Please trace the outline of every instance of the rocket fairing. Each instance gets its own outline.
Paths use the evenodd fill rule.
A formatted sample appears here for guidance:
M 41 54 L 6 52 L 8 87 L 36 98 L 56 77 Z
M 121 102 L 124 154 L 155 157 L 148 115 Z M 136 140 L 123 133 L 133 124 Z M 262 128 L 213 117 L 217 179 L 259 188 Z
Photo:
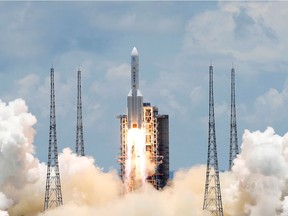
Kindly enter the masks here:
M 142 128 L 142 123 L 143 115 L 142 117 L 143 107 L 143 96 L 139 89 L 139 56 L 136 48 L 135 46 L 132 50 L 131 55 L 131 89 L 128 95 L 127 99 L 128 119 L 128 129 L 133 128 Z

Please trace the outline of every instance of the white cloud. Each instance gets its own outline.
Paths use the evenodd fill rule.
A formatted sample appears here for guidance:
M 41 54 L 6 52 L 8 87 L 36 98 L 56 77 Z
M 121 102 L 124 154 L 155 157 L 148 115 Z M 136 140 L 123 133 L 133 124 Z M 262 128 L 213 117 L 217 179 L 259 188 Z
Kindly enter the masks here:
M 40 79 L 40 77 L 36 74 L 32 73 L 27 75 L 19 80 L 15 82 L 15 89 L 17 93 L 18 97 L 21 97 L 28 101 L 30 104 L 34 104 L 33 107 L 39 110 L 43 116 L 49 116 L 50 91 L 50 73 L 47 73 L 47 75 L 44 79 Z M 57 69 L 54 69 L 55 98 L 57 106 L 57 115 L 65 116 L 65 115 L 69 114 L 69 110 L 73 109 L 74 105 L 70 104 L 75 101 L 76 95 L 72 94 L 76 92 L 76 71 L 74 76 L 67 79 L 62 80 L 64 76 L 61 76 L 61 72 L 57 71 Z M 36 102 L 36 104 L 33 103 Z
M 225 102 L 221 102 L 223 103 L 215 103 L 215 114 L 217 117 L 221 117 L 227 115 L 227 113 L 231 112 L 230 111 L 227 103 Z
M 274 126 L 280 124 L 285 124 L 286 120 L 288 116 L 287 114 L 288 100 L 288 87 L 286 84 L 281 91 L 274 88 L 271 88 L 261 95 L 257 97 L 254 103 L 254 107 L 250 111 L 246 109 L 247 110 L 242 110 L 245 117 L 241 117 L 247 125 L 267 126 Z
M 285 98 L 286 100 L 288 99 L 288 95 L 285 90 L 282 92 L 278 92 L 278 90 L 271 88 L 270 90 L 263 95 L 258 97 L 256 102 L 256 106 L 263 107 L 263 106 L 271 110 L 272 111 L 277 111 L 277 109 L 279 109 L 283 108 Z
M 287 177 L 286 171 L 287 167 L 287 161 L 283 152 L 287 144 L 287 136 L 282 137 L 276 134 L 273 128 L 268 128 L 263 132 L 258 131 L 252 132 L 245 130 L 242 143 L 241 152 L 234 161 L 234 165 L 232 169 L 232 173 L 236 179 L 228 188 L 224 189 L 223 199 L 227 201 L 226 205 L 230 207 L 225 209 L 229 215 L 243 215 L 256 216 L 260 215 L 265 216 L 276 215 L 280 215 L 282 212 L 281 206 L 287 189 L 286 181 Z
M 184 47 L 187 51 L 187 49 L 192 49 L 203 52 L 204 51 L 209 51 L 213 53 L 216 52 L 223 52 L 223 50 L 228 50 L 231 43 L 233 39 L 231 33 L 234 27 L 234 23 L 232 18 L 229 14 L 217 11 L 206 11 L 197 15 L 190 20 L 187 24 L 186 28 L 187 34 L 184 43 Z M 225 25 L 222 24 L 225 23 Z
M 5 194 L 0 191 L 0 213 L 1 216 L 3 215 L 4 216 L 9 214 L 3 214 L 6 212 L 1 211 L 1 210 L 6 209 L 8 209 L 11 205 L 12 207 L 13 201 L 13 200 L 7 198 Z
M 30 58 L 35 57 L 44 51 L 43 45 L 39 40 L 39 36 L 33 29 L 34 20 L 35 12 L 30 2 L 22 2 L 18 4 L 15 4 L 15 7 L 9 7 L 9 5 L 2 2 L 3 6 L 1 10 L 1 14 L 0 21 L 2 28 L 0 36 L 0 41 L 2 45 L 0 48 L 1 56 L 8 58 L 12 57 L 15 61 L 15 58 L 25 59 L 29 56 Z
M 23 95 L 21 96 L 29 96 L 33 92 L 35 93 L 36 88 L 39 86 L 40 80 L 39 76 L 35 74 L 31 73 L 32 74 L 29 74 L 23 78 L 15 82 L 16 88 L 17 88 L 19 93 Z
M 180 114 L 181 115 L 185 114 L 187 111 L 186 107 L 180 104 L 180 103 L 177 99 L 177 98 L 170 90 L 166 89 L 162 89 L 160 92 L 160 97 L 164 98 L 161 100 L 165 101 L 166 110 L 167 108 L 169 109 L 178 115 Z
M 49 67 L 52 61 L 55 67 L 55 80 L 57 107 L 57 123 L 64 125 L 67 132 L 73 136 L 76 104 L 76 72 L 79 66 L 82 71 L 83 117 L 88 125 L 87 129 L 101 131 L 97 138 L 101 144 L 105 138 L 109 143 L 117 143 L 118 134 L 108 140 L 106 134 L 111 131 L 111 124 L 119 125 L 114 115 L 125 113 L 126 99 L 130 84 L 129 52 L 133 45 L 139 46 L 143 53 L 141 64 L 146 72 L 141 75 L 140 85 L 145 100 L 157 106 L 160 112 L 169 114 L 176 130 L 171 130 L 171 142 L 178 142 L 176 134 L 182 134 L 179 125 L 185 127 L 183 121 L 184 117 L 188 126 L 196 129 L 198 123 L 203 121 L 205 133 L 191 134 L 196 143 L 207 135 L 206 131 L 208 119 L 206 117 L 199 120 L 199 116 L 208 116 L 208 72 L 209 58 L 215 63 L 215 107 L 216 117 L 222 117 L 229 112 L 229 93 L 227 68 L 234 62 L 240 82 L 238 94 L 245 92 L 247 96 L 240 97 L 237 106 L 239 123 L 247 125 L 283 122 L 288 118 L 279 117 L 279 113 L 284 113 L 287 106 L 286 86 L 283 90 L 275 87 L 261 96 L 257 95 L 265 89 L 271 88 L 270 77 L 266 79 L 259 75 L 262 71 L 274 73 L 280 71 L 287 71 L 288 44 L 286 22 L 288 6 L 286 2 L 231 2 L 200 3 L 187 2 L 178 4 L 173 2 L 157 3 L 112 2 L 108 4 L 103 2 L 43 3 L 20 3 L 8 7 L 8 3 L 1 3 L 0 22 L 3 26 L 0 37 L 1 47 L 0 69 L 5 79 L 1 87 L 2 97 L 15 98 L 15 95 L 25 98 L 31 108 L 40 119 L 39 124 L 48 125 L 50 84 Z M 38 130 L 39 150 L 43 148 L 40 144 L 47 138 L 47 131 Z M 258 92 L 249 89 L 252 85 L 263 86 Z M 5 81 L 10 79 L 17 80 L 11 85 Z M 197 155 L 190 160 L 204 160 Z M 115 156 L 107 153 L 106 159 Z M 228 123 L 230 118 L 220 119 Z M 179 48 L 184 38 L 183 49 Z M 206 151 L 198 148 L 194 151 Z M 221 123 L 216 126 L 221 130 Z M 86 136 L 94 138 L 94 134 Z M 248 86 L 246 81 L 253 83 Z
M 195 86 L 190 93 L 190 96 L 192 104 L 196 105 L 197 104 L 203 100 L 204 96 L 203 92 L 204 94 L 204 92 L 203 88 L 200 86 Z
M 126 64 L 128 63 L 123 63 L 123 64 L 109 68 L 108 69 L 105 76 L 107 80 L 116 80 L 118 81 L 120 79 L 128 79 L 129 81 L 130 75 L 130 65 Z
M 116 97 L 114 98 L 128 94 L 129 88 L 130 90 L 130 67 L 127 63 L 117 64 L 111 62 L 108 66 L 108 63 L 103 70 L 104 70 L 102 74 L 94 81 L 92 81 L 90 88 L 90 92 L 96 94 L 101 98 L 107 100 L 109 96 L 110 97 Z
M 88 14 L 89 18 L 89 22 L 91 26 L 107 30 L 117 31 L 124 32 L 136 32 L 134 31 L 145 33 L 164 33 L 175 32 L 180 29 L 182 24 L 182 20 L 178 16 L 172 15 L 168 17 L 162 15 L 161 10 L 162 8 L 160 4 L 155 4 L 154 2 L 153 6 L 148 4 L 143 4 L 142 7 L 138 7 L 137 4 L 133 5 L 127 5 L 127 8 L 131 8 L 128 12 L 124 12 L 119 9 L 117 11 L 112 7 L 108 9 L 107 8 L 105 13 L 98 9 L 98 12 L 92 11 Z M 147 7 L 147 10 L 144 9 Z M 154 12 L 157 11 L 157 13 Z
M 203 53 L 209 54 L 213 57 L 217 56 L 235 61 L 245 65 L 261 63 L 261 67 L 256 68 L 258 71 L 270 65 L 269 70 L 272 63 L 274 69 L 277 68 L 276 62 L 285 61 L 285 53 L 288 54 L 287 49 L 288 45 L 286 25 L 284 21 L 287 17 L 287 4 L 281 2 L 277 3 L 265 2 L 220 2 L 216 10 L 208 10 L 195 16 L 187 23 L 186 30 L 187 32 L 183 46 L 185 51 L 195 52 L 195 55 Z

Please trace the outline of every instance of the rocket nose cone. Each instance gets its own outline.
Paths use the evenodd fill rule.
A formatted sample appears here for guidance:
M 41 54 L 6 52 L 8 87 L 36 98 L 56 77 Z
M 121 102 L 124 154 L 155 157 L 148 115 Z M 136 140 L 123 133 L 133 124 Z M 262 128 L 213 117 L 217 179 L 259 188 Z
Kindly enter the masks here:
M 132 56 L 138 56 L 138 52 L 135 46 L 132 50 L 131 55 Z

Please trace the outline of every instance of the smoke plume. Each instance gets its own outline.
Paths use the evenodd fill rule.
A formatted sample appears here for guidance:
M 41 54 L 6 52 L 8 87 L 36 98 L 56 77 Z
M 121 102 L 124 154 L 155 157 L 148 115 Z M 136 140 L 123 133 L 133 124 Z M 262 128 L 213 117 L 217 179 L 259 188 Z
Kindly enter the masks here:
M 36 183 L 39 178 L 39 172 L 38 172 L 40 165 L 38 160 L 34 156 L 34 151 L 33 140 L 35 132 L 32 126 L 36 123 L 36 118 L 31 114 L 26 111 L 28 111 L 27 107 L 22 99 L 18 99 L 7 104 L 0 101 L 0 166 L 1 170 L 0 181 L 0 210 L 3 210 L 1 214 L 5 215 L 5 210 L 6 210 L 15 203 L 21 200 L 22 195 L 25 185 Z
M 288 190 L 287 184 L 288 152 L 288 134 L 286 134 L 282 137 L 276 134 L 273 129 L 269 127 L 263 132 L 258 131 L 252 132 L 245 130 L 243 137 L 243 141 L 240 155 L 235 160 L 231 175 L 231 183 L 229 187 L 224 189 L 224 200 L 227 207 L 226 210 L 228 214 L 237 216 L 243 215 L 256 216 L 287 215 L 287 198 L 286 198 Z
M 167 187 L 160 191 L 147 184 L 138 190 L 127 194 L 123 194 L 123 185 L 115 169 L 106 173 L 96 166 L 93 157 L 77 157 L 68 147 L 59 154 L 59 163 L 63 200 L 65 205 L 43 212 L 46 175 L 46 165 L 35 158 L 35 152 L 33 142 L 35 131 L 33 127 L 37 119 L 29 112 L 25 103 L 21 98 L 6 104 L 0 100 L 0 165 L 1 169 L 0 180 L 0 216 L 61 216 L 65 215 L 74 216 L 89 216 L 93 215 L 106 216 L 189 216 L 203 216 L 202 210 L 206 165 L 196 165 L 189 169 L 177 171 Z M 288 216 L 288 134 L 281 136 L 277 135 L 271 127 L 263 132 L 257 131 L 256 132 L 244 131 L 240 155 L 235 159 L 232 171 L 220 173 L 223 204 L 225 216 Z

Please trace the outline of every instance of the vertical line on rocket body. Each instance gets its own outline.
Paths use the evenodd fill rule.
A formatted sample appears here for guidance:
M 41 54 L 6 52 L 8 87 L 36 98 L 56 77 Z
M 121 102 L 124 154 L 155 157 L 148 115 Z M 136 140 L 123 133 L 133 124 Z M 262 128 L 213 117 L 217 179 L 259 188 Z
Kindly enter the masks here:
M 143 97 L 139 89 L 139 56 L 136 48 L 135 46 L 132 50 L 131 55 L 131 89 L 129 93 L 127 98 L 128 118 L 128 128 L 141 128 L 142 126 Z

